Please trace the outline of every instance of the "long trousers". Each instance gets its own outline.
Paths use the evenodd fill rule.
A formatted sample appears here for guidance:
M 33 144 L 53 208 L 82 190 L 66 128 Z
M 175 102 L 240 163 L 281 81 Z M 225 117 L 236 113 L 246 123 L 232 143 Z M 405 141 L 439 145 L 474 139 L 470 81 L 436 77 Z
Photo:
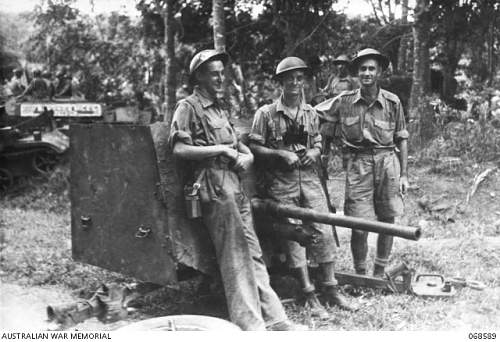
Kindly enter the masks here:
M 244 330 L 265 330 L 266 326 L 287 320 L 285 311 L 277 295 L 271 287 L 266 267 L 263 260 L 260 245 L 254 229 L 250 203 L 248 199 L 242 190 L 237 174 L 230 170 L 213 168 L 207 168 L 203 183 L 210 199 L 202 202 L 203 221 L 208 230 L 214 246 L 224 289 L 229 313 L 231 321 Z

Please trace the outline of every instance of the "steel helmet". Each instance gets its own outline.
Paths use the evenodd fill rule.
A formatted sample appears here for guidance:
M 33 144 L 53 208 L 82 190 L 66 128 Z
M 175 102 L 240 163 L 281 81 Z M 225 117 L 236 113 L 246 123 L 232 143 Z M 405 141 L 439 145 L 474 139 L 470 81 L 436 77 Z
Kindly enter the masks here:
M 357 53 L 355 58 L 351 61 L 351 67 L 353 71 L 357 71 L 360 62 L 365 59 L 368 58 L 373 58 L 377 60 L 380 64 L 382 68 L 383 71 L 387 69 L 389 65 L 389 59 L 384 55 L 377 50 L 376 50 L 372 48 L 367 48 L 362 50 L 361 50 Z
M 224 65 L 228 62 L 229 56 L 226 52 L 218 52 L 213 49 L 206 49 L 208 50 L 203 50 L 197 53 L 192 59 L 190 63 L 189 70 L 190 76 L 193 76 L 195 71 L 199 69 L 200 66 L 209 61 L 218 60 L 222 61 Z
M 349 64 L 350 62 L 350 60 L 347 55 L 343 54 L 342 54 L 338 56 L 331 62 L 334 64 Z
M 279 76 L 288 71 L 295 70 L 308 70 L 309 68 L 303 60 L 297 57 L 287 57 L 285 58 L 279 62 L 276 68 L 275 77 Z

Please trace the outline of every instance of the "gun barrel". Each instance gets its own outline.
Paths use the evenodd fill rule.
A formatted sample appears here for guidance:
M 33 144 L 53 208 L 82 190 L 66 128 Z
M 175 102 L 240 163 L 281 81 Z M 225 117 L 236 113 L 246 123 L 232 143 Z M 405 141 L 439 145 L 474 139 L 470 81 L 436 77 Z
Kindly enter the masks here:
M 419 228 L 387 223 L 348 216 L 339 215 L 327 212 L 320 212 L 310 209 L 281 204 L 272 200 L 255 198 L 251 200 L 253 210 L 257 213 L 273 216 L 295 218 L 303 220 L 327 224 L 349 228 L 395 236 L 410 240 L 418 240 L 421 235 L 421 229 Z

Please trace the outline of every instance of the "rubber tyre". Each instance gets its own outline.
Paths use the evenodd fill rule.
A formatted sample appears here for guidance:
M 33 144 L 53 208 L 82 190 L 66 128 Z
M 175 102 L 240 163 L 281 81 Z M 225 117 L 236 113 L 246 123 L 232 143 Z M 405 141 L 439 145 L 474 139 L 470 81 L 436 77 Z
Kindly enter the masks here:
M 239 327 L 228 321 L 218 318 L 208 316 L 196 315 L 174 315 L 170 316 L 166 316 L 153 318 L 137 322 L 118 329 L 116 331 L 175 331 L 173 330 L 182 331 L 218 331 L 222 330 L 231 331 L 242 331 Z

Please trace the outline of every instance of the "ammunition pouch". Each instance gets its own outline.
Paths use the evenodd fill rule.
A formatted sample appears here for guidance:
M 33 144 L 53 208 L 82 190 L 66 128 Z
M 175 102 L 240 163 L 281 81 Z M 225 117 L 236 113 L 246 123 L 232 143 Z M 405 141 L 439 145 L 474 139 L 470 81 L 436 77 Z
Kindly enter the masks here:
M 186 211 L 186 214 L 189 219 L 194 219 L 202 217 L 200 194 L 201 182 L 205 174 L 205 170 L 202 170 L 196 180 L 192 185 L 184 185 L 184 195 Z

